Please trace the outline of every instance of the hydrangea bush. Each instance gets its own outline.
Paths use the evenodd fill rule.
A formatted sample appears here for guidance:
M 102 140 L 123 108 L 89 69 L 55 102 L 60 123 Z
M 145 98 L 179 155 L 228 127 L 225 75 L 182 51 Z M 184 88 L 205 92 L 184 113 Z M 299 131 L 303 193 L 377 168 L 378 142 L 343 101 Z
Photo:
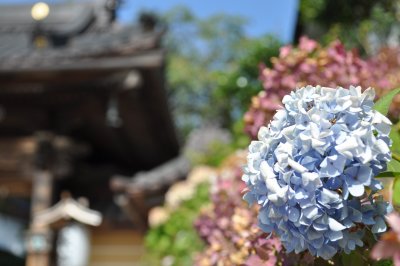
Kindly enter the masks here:
M 290 45 L 281 48 L 279 56 L 271 60 L 273 65 L 271 69 L 261 64 L 259 78 L 262 83 L 264 90 L 257 95 L 253 97 L 250 108 L 244 117 L 245 123 L 245 130 L 252 138 L 256 138 L 259 128 L 269 122 L 276 110 L 281 107 L 281 101 L 284 95 L 288 94 L 294 88 L 309 85 L 318 85 L 332 87 L 340 86 L 345 87 L 357 84 L 364 88 L 371 87 L 380 88 L 376 91 L 379 97 L 400 83 L 399 77 L 400 69 L 400 52 L 398 48 L 384 49 L 374 57 L 365 60 L 360 57 L 355 50 L 347 51 L 344 46 L 340 41 L 335 41 L 326 47 L 320 46 L 317 42 L 306 37 L 301 37 L 297 48 Z M 400 114 L 399 108 L 393 107 L 396 115 Z
M 338 252 L 348 253 L 364 245 L 362 239 L 367 230 L 375 234 L 387 231 L 384 217 L 390 210 L 390 205 L 377 194 L 382 188 L 381 184 L 373 177 L 386 169 L 386 165 L 391 159 L 389 134 L 391 129 L 391 122 L 383 115 L 373 109 L 375 93 L 373 89 L 368 89 L 362 92 L 360 87 L 350 87 L 350 89 L 307 86 L 297 90 L 283 98 L 284 109 L 278 110 L 268 127 L 261 127 L 258 133 L 258 141 L 253 141 L 249 148 L 248 162 L 243 177 L 248 190 L 244 197 L 250 204 L 257 203 L 260 207 L 258 218 L 259 226 L 265 232 L 273 232 L 279 236 L 287 252 L 295 251 L 297 253 L 307 250 L 314 256 L 330 259 Z

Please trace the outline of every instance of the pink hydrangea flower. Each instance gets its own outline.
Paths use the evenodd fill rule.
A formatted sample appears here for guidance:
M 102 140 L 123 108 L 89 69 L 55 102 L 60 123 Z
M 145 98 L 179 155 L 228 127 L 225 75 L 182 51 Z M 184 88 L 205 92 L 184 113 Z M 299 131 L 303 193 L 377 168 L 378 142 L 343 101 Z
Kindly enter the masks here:
M 338 86 L 347 87 L 351 85 L 360 86 L 364 88 L 375 87 L 378 97 L 384 94 L 390 89 L 397 87 L 400 83 L 400 48 L 392 48 L 382 49 L 377 55 L 370 58 L 364 59 L 360 57 L 356 50 L 346 50 L 343 44 L 339 41 L 335 41 L 324 47 L 317 43 L 317 42 L 306 37 L 301 37 L 297 46 L 288 45 L 281 48 L 279 56 L 271 59 L 273 67 L 269 68 L 264 65 L 260 64 L 260 74 L 259 79 L 265 89 L 257 95 L 253 97 L 250 108 L 244 117 L 245 125 L 245 130 L 252 138 L 256 138 L 259 128 L 267 124 L 273 116 L 278 108 L 283 97 L 295 88 L 310 85 L 314 86 L 319 85 L 333 88 Z M 400 115 L 400 95 L 393 100 L 397 103 L 392 105 L 391 110 L 393 117 Z

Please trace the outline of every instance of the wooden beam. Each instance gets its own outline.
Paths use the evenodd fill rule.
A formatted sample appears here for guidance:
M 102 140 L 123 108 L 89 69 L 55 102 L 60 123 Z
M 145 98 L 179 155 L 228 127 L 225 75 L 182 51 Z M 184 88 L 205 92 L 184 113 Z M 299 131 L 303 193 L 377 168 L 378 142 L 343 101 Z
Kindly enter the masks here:
M 6 196 L 19 197 L 26 198 L 30 198 L 32 189 L 32 184 L 31 180 L 19 178 L 12 177 L 12 178 L 8 177 L 4 178 L 5 177 L 0 177 L 0 194 L 2 194 Z

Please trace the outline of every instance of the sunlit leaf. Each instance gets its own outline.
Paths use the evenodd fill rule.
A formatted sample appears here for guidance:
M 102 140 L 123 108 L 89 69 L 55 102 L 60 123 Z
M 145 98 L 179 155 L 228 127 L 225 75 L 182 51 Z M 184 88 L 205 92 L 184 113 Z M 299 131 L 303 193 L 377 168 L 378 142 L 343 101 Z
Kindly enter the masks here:
M 387 169 L 386 171 L 381 173 L 376 176 L 377 178 L 388 177 L 400 177 L 400 163 L 398 160 L 394 159 L 392 159 L 387 165 Z
M 392 90 L 386 94 L 377 101 L 374 106 L 374 109 L 384 115 L 387 115 L 391 104 L 393 99 L 396 95 L 400 93 L 400 88 L 399 88 Z
M 399 124 L 398 124 L 394 126 L 393 127 L 391 131 L 389 136 L 392 141 L 392 144 L 391 151 L 396 153 L 400 154 L 400 135 L 398 130 L 397 129 Z
M 400 178 L 396 178 L 395 182 L 393 186 L 393 203 L 396 205 L 400 205 Z

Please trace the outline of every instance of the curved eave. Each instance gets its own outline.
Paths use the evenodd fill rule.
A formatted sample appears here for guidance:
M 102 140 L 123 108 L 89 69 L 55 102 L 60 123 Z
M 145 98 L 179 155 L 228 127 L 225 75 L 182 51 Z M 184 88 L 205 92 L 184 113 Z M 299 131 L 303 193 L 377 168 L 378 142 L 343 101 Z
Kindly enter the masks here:
M 153 68 L 162 66 L 164 62 L 164 53 L 161 49 L 130 56 L 111 57 L 91 58 L 86 59 L 66 60 L 62 59 L 58 62 L 51 60 L 44 62 L 33 62 L 29 64 L 23 64 L 11 68 L 4 65 L 0 66 L 0 75 L 20 74 L 29 73 L 33 74 L 47 72 L 67 72 L 72 75 L 76 72 L 89 71 L 89 72 L 98 71 L 110 71 L 127 69 L 132 68 Z
M 102 221 L 102 216 L 99 212 L 92 210 L 88 208 L 76 201 L 72 199 L 64 199 L 52 207 L 48 209 L 42 211 L 34 215 L 33 220 L 33 225 L 36 227 L 41 227 L 50 226 L 62 220 L 74 220 L 86 225 L 95 226 L 99 226 Z

